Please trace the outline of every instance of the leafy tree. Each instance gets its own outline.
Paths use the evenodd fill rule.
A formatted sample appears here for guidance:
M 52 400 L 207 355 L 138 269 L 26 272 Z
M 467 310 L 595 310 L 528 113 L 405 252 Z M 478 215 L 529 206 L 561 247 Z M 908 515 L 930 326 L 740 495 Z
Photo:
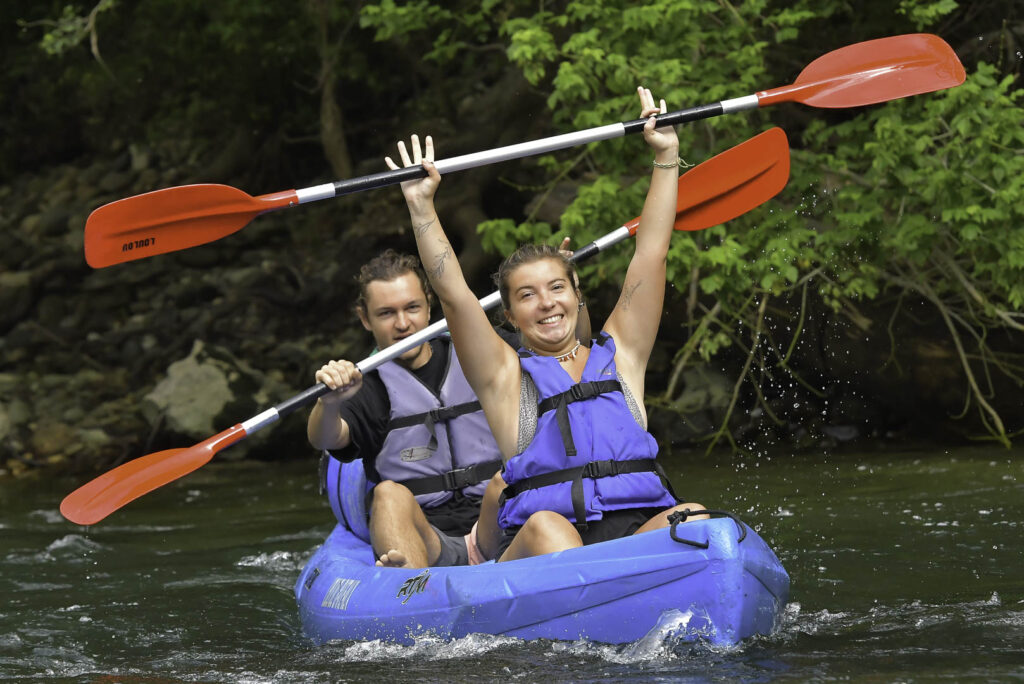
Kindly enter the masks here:
M 729 412 L 735 408 L 743 381 L 750 383 L 755 400 L 779 423 L 761 389 L 771 366 L 780 366 L 813 394 L 822 394 L 788 367 L 806 313 L 800 308 L 791 340 L 774 340 L 764 324 L 768 304 L 800 300 L 806 308 L 808 290 L 837 312 L 866 329 L 872 325 L 856 305 L 894 292 L 916 294 L 939 309 L 967 379 L 967 402 L 977 404 L 983 425 L 1000 441 L 1008 444 L 1008 428 L 989 400 L 994 390 L 990 372 L 1000 371 L 1021 386 L 1020 357 L 994 351 L 985 340 L 996 329 L 1021 330 L 1024 323 L 1021 277 L 1022 120 L 1015 79 L 980 61 L 964 87 L 856 112 L 811 117 L 786 111 L 772 114 L 785 125 L 797 147 L 791 189 L 773 205 L 716 229 L 674 239 L 668 260 L 671 286 L 684 293 L 690 337 L 675 354 L 675 366 L 664 399 L 671 400 L 682 369 L 696 356 L 706 360 L 734 345 L 745 358 Z M 583 128 L 618 120 L 630 114 L 632 85 L 642 81 L 675 105 L 710 102 L 792 81 L 789 63 L 804 64 L 832 47 L 815 30 L 847 20 L 850 11 L 837 3 L 801 3 L 653 2 L 642 4 L 580 1 L 505 22 L 510 57 L 533 83 L 547 87 L 554 120 L 564 128 Z M 646 183 L 642 150 L 632 141 L 617 141 L 593 146 L 582 153 L 545 159 L 554 183 L 569 177 L 585 183 L 561 217 L 559 228 L 584 242 L 640 206 Z M 681 131 L 681 150 L 694 162 L 746 137 L 768 122 L 761 113 L 706 121 Z M 858 17 L 866 39 L 900 31 L 903 18 L 921 30 L 941 20 L 958 20 L 958 3 L 905 0 L 889 16 Z M 503 219 L 480 225 L 485 244 L 497 251 L 506 252 L 516 240 L 542 237 L 551 230 L 546 224 Z M 593 285 L 624 271 L 624 255 L 582 269 Z M 713 440 L 728 435 L 726 419 Z
M 646 85 L 673 107 L 710 103 L 791 82 L 810 60 L 841 45 L 888 35 L 929 29 L 948 39 L 968 67 L 969 80 L 960 88 L 855 111 L 782 106 L 703 121 L 680 130 L 682 156 L 695 164 L 774 124 L 784 127 L 794 148 L 791 183 L 775 201 L 724 226 L 674 237 L 669 256 L 672 316 L 663 328 L 668 368 L 663 394 L 647 401 L 674 408 L 683 370 L 695 363 L 729 362 L 736 383 L 728 413 L 757 405 L 771 421 L 785 422 L 774 386 L 790 384 L 820 396 L 829 378 L 813 377 L 798 362 L 812 312 L 841 317 L 857 330 L 889 330 L 896 359 L 898 323 L 913 316 L 911 299 L 936 310 L 963 369 L 965 396 L 991 434 L 1005 443 L 1013 430 L 992 399 L 1000 377 L 1021 388 L 1022 365 L 1006 340 L 1022 331 L 1022 128 L 1019 84 L 1022 23 L 1018 3 L 929 0 L 850 4 L 836 0 L 651 0 L 641 3 L 619 0 L 349 1 L 179 0 L 14 2 L 0 8 L 1 97 L 0 176 L 107 150 L 114 139 L 146 142 L 170 165 L 190 165 L 195 179 L 225 181 L 243 173 L 252 188 L 275 189 L 324 175 L 379 170 L 381 152 L 409 132 L 434 133 L 445 157 L 636 117 L 635 86 Z M 519 242 L 571 236 L 580 245 L 639 214 L 649 175 L 650 156 L 637 138 L 615 140 L 464 174 L 441 195 L 442 210 L 470 277 L 494 263 L 484 252 L 507 253 Z M 610 298 L 629 258 L 622 250 L 581 268 L 593 299 Z M 376 224 L 405 225 L 400 208 L 369 196 L 353 198 L 350 211 Z M 728 415 L 711 442 L 731 436 Z M 887 321 L 867 311 L 872 305 L 892 312 Z

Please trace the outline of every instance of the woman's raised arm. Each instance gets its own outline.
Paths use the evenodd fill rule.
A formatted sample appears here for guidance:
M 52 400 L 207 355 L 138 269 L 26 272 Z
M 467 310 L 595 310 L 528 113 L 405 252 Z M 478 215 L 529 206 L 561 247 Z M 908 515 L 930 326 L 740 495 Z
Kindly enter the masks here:
M 422 152 L 418 135 L 410 138 L 411 156 L 403 141 L 398 143 L 399 156 L 405 167 L 422 164 L 428 175 L 424 178 L 401 183 L 409 210 L 420 259 L 432 287 L 442 306 L 460 363 L 469 381 L 489 418 L 488 406 L 498 400 L 495 388 L 514 386 L 517 393 L 519 386 L 519 364 L 515 352 L 494 330 L 475 296 L 469 287 L 435 210 L 434 196 L 442 178 L 434 165 L 434 148 L 432 138 L 427 135 Z M 392 171 L 400 167 L 389 157 L 384 160 Z
M 654 153 L 652 176 L 636 236 L 635 251 L 627 271 L 618 301 L 604 328 L 616 341 L 616 360 L 627 378 L 633 376 L 632 389 L 642 394 L 643 375 L 656 337 L 664 305 L 667 253 L 672 234 L 677 203 L 678 181 L 678 139 L 673 127 L 655 128 L 655 114 L 667 112 L 664 99 L 656 106 L 650 90 L 642 87 L 638 89 L 642 109 L 641 117 L 649 117 L 642 134 Z

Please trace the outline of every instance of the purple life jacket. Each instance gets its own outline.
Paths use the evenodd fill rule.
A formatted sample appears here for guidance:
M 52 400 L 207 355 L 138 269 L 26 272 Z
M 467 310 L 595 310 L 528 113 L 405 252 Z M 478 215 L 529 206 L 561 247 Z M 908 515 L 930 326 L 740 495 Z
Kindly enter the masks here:
M 459 364 L 453 345 L 448 344 L 448 360 L 439 394 L 430 389 L 413 373 L 393 361 L 384 364 L 377 369 L 387 390 L 390 403 L 390 418 L 387 435 L 375 462 L 376 469 L 382 479 L 393 480 L 410 489 L 422 507 L 430 508 L 451 500 L 453 491 L 460 490 L 467 496 L 482 497 L 489 479 L 501 467 L 501 456 L 480 405 Z
M 575 383 L 555 358 L 542 356 L 520 349 L 520 361 L 523 371 L 530 374 L 539 391 L 538 422 L 534 438 L 524 451 L 506 462 L 503 477 L 508 486 L 503 494 L 498 523 L 504 528 L 520 527 L 534 512 L 545 510 L 557 512 L 580 526 L 603 517 L 605 511 L 645 507 L 669 508 L 677 503 L 676 497 L 663 482 L 668 480 L 655 460 L 658 448 L 655 439 L 638 424 L 630 411 L 617 376 L 614 360 L 615 345 L 610 335 L 602 332 L 593 344 L 579 384 Z

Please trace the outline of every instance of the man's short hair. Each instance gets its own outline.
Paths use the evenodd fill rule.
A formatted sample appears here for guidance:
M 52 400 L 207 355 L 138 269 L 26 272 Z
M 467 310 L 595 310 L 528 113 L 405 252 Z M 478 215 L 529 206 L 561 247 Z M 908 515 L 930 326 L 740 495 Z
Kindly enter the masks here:
M 410 272 L 417 276 L 427 300 L 428 306 L 433 304 L 433 294 L 425 274 L 417 257 L 389 248 L 362 266 L 356 280 L 359 287 L 359 292 L 355 307 L 365 314 L 366 310 L 367 286 L 374 281 L 392 281 Z

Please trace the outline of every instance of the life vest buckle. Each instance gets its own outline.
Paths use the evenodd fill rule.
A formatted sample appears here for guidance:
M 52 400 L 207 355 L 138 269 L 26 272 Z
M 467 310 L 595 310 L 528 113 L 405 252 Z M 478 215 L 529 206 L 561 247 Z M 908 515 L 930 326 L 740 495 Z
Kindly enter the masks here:
M 455 491 L 477 483 L 473 479 L 475 472 L 475 468 L 471 466 L 464 468 L 448 471 L 441 475 L 444 485 L 444 490 Z
M 618 462 L 613 460 L 602 460 L 600 461 L 591 461 L 584 466 L 583 477 L 595 479 L 613 476 L 619 474 Z

